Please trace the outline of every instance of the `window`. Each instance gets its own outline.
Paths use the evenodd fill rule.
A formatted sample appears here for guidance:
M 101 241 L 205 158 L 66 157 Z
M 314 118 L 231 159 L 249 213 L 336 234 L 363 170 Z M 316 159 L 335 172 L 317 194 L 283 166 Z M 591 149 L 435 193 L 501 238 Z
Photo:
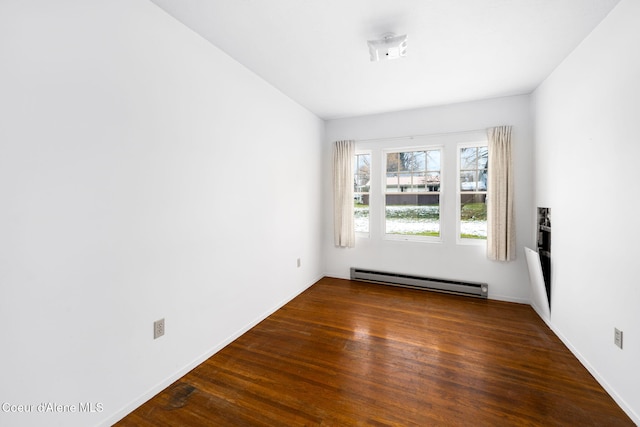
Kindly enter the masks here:
M 366 140 L 358 143 L 353 158 L 353 176 L 355 229 L 360 237 L 367 236 L 373 240 L 402 241 L 472 245 L 486 244 L 487 234 L 487 222 L 488 146 L 487 134 L 484 130 L 467 132 L 409 137 Z
M 413 151 L 402 151 L 386 152 L 386 174 L 384 186 L 385 212 L 385 232 L 387 236 L 409 236 L 440 237 L 440 204 L 441 170 L 441 148 L 433 149 L 420 149 Z
M 370 175 L 371 153 L 355 154 L 354 159 L 354 225 L 356 233 L 369 233 L 370 225 L 370 210 L 369 206 L 370 194 Z
M 487 197 L 488 151 L 486 144 L 464 145 L 459 147 L 459 154 L 458 217 L 459 239 L 468 239 L 486 240 L 487 234 L 487 208 L 486 203 Z

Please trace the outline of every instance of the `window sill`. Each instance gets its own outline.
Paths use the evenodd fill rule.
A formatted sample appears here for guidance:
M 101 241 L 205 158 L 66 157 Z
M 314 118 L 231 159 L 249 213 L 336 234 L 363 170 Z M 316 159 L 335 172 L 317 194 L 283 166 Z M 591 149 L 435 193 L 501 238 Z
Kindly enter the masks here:
M 442 243 L 442 238 L 440 237 L 423 236 L 407 235 L 403 235 L 385 234 L 383 239 L 387 241 L 401 241 L 423 243 Z

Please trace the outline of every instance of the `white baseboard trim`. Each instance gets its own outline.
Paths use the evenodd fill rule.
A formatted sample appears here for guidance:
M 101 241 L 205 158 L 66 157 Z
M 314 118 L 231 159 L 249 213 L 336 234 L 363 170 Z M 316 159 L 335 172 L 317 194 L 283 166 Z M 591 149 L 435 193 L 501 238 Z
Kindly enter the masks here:
M 508 297 L 500 295 L 490 295 L 488 299 L 525 304 L 530 305 L 538 315 L 547 325 L 552 331 L 587 370 L 632 420 L 636 425 L 640 425 L 640 416 L 633 411 L 629 406 L 615 391 L 589 362 L 580 353 L 571 343 L 552 323 L 550 319 L 545 318 L 537 307 L 533 304 L 531 300 Z M 326 277 L 333 277 L 343 279 L 351 279 L 341 274 L 333 274 L 327 273 Z
M 109 427 L 126 416 L 202 363 L 283 306 L 309 288 L 324 276 L 350 280 L 350 278 L 326 273 L 319 276 L 301 290 L 295 292 L 222 341 L 155 386 L 102 422 L 98 426 Z M 530 305 L 553 332 L 599 383 L 636 425 L 640 425 L 640 416 L 636 414 L 594 368 L 588 362 L 563 334 L 556 328 L 550 320 L 543 317 L 534 305 Z M 531 301 L 495 296 L 490 299 L 519 303 L 530 304 Z
M 531 301 L 528 299 L 519 298 L 501 295 L 493 295 L 489 294 L 488 299 L 498 301 L 509 302 L 513 303 L 520 304 L 530 305 Z
M 640 416 L 633 411 L 625 401 L 617 393 L 588 361 L 555 326 L 550 319 L 546 319 L 535 305 L 531 305 L 533 309 L 551 330 L 596 380 L 605 390 L 620 407 L 632 420 L 636 425 L 640 425 Z
M 252 321 L 201 355 L 150 389 L 102 422 L 97 425 L 100 427 L 107 427 L 111 426 L 125 417 L 146 402 L 158 394 L 169 386 L 225 347 L 292 300 L 309 288 L 323 277 L 322 274 L 301 289 L 297 291 L 285 298 L 279 303 L 267 310 Z
M 529 305 L 532 302 L 528 299 L 524 299 L 501 295 L 491 295 L 490 293 L 488 299 L 493 300 L 523 304 Z M 325 273 L 325 276 L 328 277 L 341 279 L 350 280 L 350 275 L 336 274 L 329 273 Z

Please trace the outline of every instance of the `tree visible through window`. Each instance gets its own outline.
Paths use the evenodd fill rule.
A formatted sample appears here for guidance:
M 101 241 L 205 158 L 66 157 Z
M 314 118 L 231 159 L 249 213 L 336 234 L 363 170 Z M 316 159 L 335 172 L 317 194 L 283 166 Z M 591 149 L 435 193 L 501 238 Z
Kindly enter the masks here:
M 437 148 L 412 151 L 388 152 L 386 158 L 385 209 L 385 231 L 387 235 L 421 236 L 440 237 L 440 214 L 441 150 Z
M 459 148 L 459 198 L 460 208 L 459 227 L 460 233 L 459 237 L 465 239 L 486 239 L 487 235 L 487 208 L 486 204 L 487 194 L 488 159 L 488 150 L 487 146 L 468 146 Z
M 370 193 L 370 168 L 371 154 L 355 154 L 354 159 L 354 220 L 355 231 L 362 233 L 369 233 L 370 225 L 369 205 Z

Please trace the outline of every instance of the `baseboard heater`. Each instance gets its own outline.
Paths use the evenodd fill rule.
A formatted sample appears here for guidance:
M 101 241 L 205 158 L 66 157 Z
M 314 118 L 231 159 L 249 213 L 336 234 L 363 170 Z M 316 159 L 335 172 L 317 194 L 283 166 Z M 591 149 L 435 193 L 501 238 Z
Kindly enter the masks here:
M 482 298 L 488 298 L 488 284 L 484 283 L 458 281 L 445 279 L 433 278 L 379 271 L 355 268 L 351 268 L 350 279 L 355 280 L 388 285 L 397 286 L 415 289 L 428 290 L 450 293 L 459 295 L 472 296 Z

